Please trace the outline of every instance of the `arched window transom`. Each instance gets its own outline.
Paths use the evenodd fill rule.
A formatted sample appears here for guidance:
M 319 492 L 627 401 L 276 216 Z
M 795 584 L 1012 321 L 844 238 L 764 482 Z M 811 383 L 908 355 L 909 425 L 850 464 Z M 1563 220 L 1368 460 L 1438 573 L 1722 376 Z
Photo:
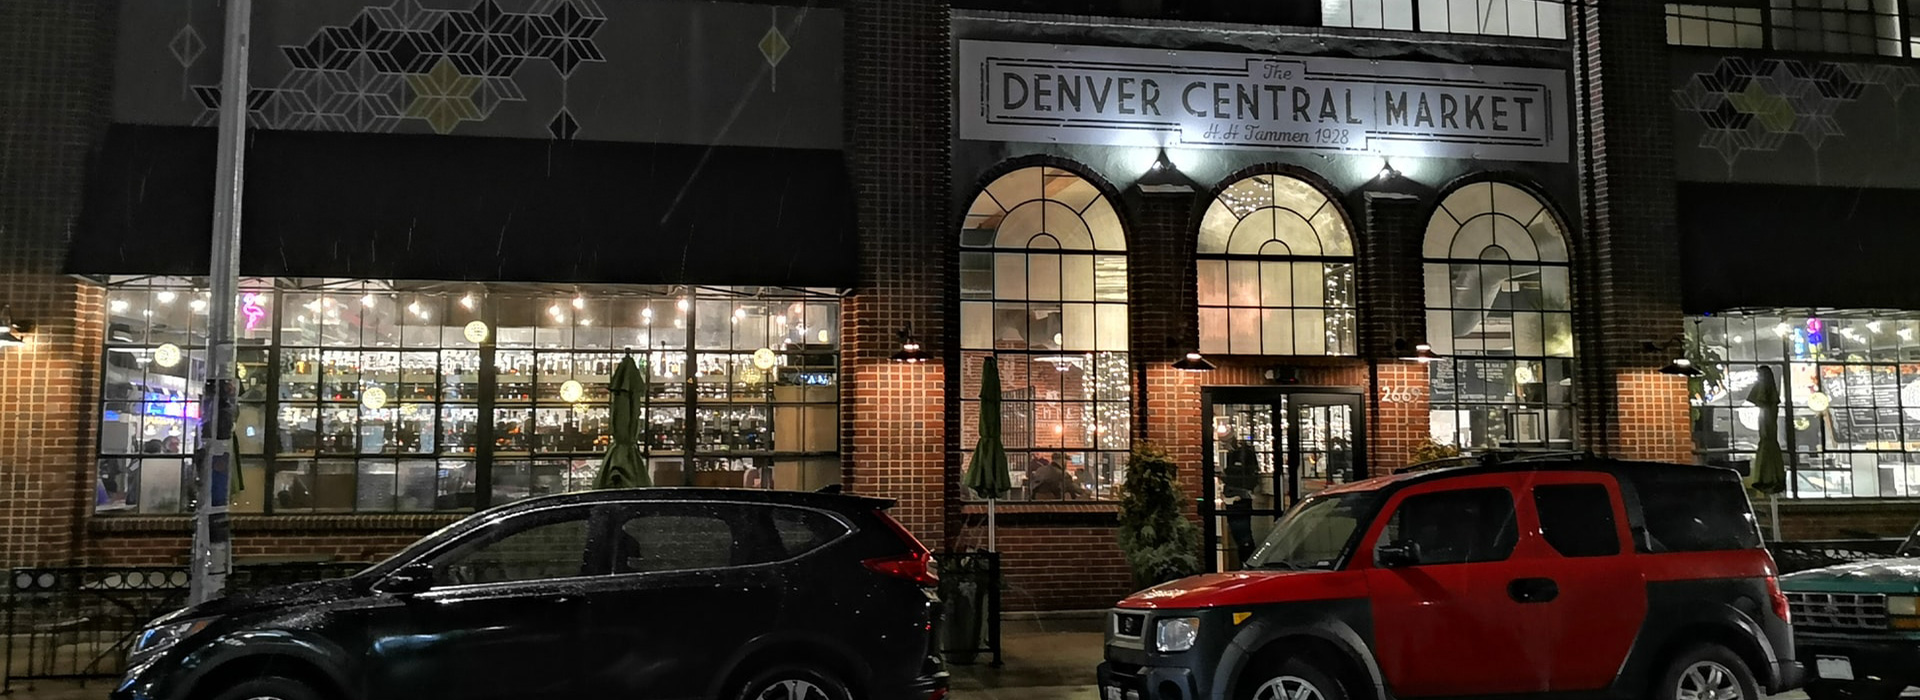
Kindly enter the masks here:
M 1354 353 L 1354 254 L 1349 226 L 1334 203 L 1318 189 L 1299 179 L 1283 175 L 1257 175 L 1237 181 L 1221 191 L 1202 218 L 1197 249 L 1200 350 L 1205 353 L 1256 355 L 1344 355 Z

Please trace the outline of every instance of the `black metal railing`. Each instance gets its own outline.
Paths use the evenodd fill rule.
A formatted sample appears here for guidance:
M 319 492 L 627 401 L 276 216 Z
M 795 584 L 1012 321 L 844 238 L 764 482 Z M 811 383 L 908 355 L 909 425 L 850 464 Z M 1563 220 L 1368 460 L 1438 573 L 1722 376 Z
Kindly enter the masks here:
M 972 664 L 980 654 L 991 654 L 993 667 L 1002 666 L 1001 631 L 1001 607 L 1003 580 L 999 553 L 984 551 L 945 552 L 937 556 L 942 612 L 936 631 L 936 639 L 943 656 L 951 664 Z
M 0 607 L 4 607 L 4 637 L 0 637 L 0 653 L 4 670 L 0 675 L 0 695 L 10 691 L 15 680 L 74 679 L 118 676 L 132 638 L 147 622 L 186 603 L 189 577 L 186 567 L 161 566 L 157 567 L 63 567 L 19 568 L 10 570 Z M 363 569 L 366 564 L 329 562 L 239 566 L 228 576 L 228 590 L 238 592 L 278 585 L 346 576 Z

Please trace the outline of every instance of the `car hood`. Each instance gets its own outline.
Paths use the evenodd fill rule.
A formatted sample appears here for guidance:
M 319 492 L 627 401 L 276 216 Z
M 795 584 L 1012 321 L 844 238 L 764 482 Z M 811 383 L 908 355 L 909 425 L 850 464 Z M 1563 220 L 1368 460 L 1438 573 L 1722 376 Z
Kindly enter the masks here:
M 1159 585 L 1136 593 L 1121 602 L 1118 607 L 1140 609 L 1186 609 L 1228 606 L 1239 606 L 1359 597 L 1365 596 L 1364 581 L 1352 572 L 1308 570 L 1304 571 L 1261 571 L 1220 573 L 1195 576 Z
M 1842 564 L 1790 574 L 1780 578 L 1781 588 L 1790 591 L 1804 591 L 1902 593 L 1920 592 L 1920 558 L 1891 558 Z
M 181 609 L 156 620 L 156 624 L 172 621 L 205 617 L 239 615 L 271 609 L 281 610 L 341 600 L 361 595 L 352 579 L 341 578 L 270 587 L 226 595 L 199 605 Z

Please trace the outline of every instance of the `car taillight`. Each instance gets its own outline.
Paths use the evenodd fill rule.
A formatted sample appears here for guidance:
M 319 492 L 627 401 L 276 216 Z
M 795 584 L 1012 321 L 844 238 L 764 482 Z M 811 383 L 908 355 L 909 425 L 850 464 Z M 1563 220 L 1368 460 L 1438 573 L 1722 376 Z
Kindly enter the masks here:
M 1777 578 L 1769 576 L 1767 580 L 1769 594 L 1774 612 L 1784 622 L 1791 624 L 1790 606 L 1786 596 L 1778 584 Z
M 870 569 L 882 574 L 912 581 L 920 585 L 930 587 L 938 585 L 938 579 L 931 567 L 932 557 L 923 551 L 900 556 L 869 559 L 862 563 Z
M 882 574 L 909 580 L 926 587 L 932 587 L 938 585 L 938 578 L 933 569 L 933 560 L 930 550 L 915 537 L 901 524 L 883 511 L 875 511 L 875 516 L 910 548 L 909 554 L 871 559 L 863 562 L 868 568 Z

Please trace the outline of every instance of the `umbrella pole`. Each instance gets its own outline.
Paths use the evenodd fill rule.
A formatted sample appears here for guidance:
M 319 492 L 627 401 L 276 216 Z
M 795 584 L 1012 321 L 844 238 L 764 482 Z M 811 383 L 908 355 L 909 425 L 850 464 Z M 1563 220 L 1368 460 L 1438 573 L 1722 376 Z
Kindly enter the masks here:
M 1770 516 L 1770 526 L 1772 530 L 1773 538 L 1774 543 L 1781 541 L 1781 529 L 1778 512 L 1777 494 L 1769 494 Z
M 997 552 L 995 503 L 997 499 L 988 498 L 987 503 L 988 535 L 988 551 Z

